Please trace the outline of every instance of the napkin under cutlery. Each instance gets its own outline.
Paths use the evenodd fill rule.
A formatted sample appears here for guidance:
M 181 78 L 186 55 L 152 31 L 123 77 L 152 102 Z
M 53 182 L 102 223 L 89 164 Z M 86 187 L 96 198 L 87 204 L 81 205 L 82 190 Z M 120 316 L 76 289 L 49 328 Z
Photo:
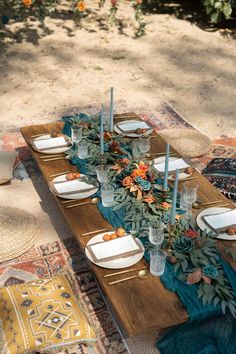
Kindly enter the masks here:
M 92 185 L 90 185 L 78 179 L 70 181 L 65 181 L 51 182 L 51 186 L 53 190 L 56 194 L 63 195 L 67 195 L 71 194 L 82 193 L 90 191 L 95 189 L 96 187 Z
M 208 226 L 213 230 L 219 233 L 219 232 L 223 232 L 227 230 L 227 228 L 234 226 L 236 227 L 236 209 L 233 209 L 228 211 L 220 213 L 209 215 L 202 216 L 202 219 L 205 223 Z
M 169 173 L 173 172 L 177 169 L 179 169 L 179 171 L 183 171 L 191 165 L 191 161 L 189 161 L 186 159 L 181 158 L 177 158 L 173 160 L 169 160 L 168 171 Z M 159 172 L 164 173 L 165 169 L 165 161 L 161 163 L 158 163 L 158 158 L 156 159 L 154 159 L 154 166 Z
M 117 124 L 118 129 L 123 133 L 136 133 L 136 130 L 139 129 L 145 129 L 149 130 L 153 128 L 145 122 L 139 121 L 136 122 L 120 123 Z
M 50 150 L 64 147 L 68 146 L 68 142 L 63 135 L 62 137 L 46 138 L 47 139 L 43 138 L 38 140 L 33 140 L 32 142 L 32 146 L 36 148 L 36 150 Z

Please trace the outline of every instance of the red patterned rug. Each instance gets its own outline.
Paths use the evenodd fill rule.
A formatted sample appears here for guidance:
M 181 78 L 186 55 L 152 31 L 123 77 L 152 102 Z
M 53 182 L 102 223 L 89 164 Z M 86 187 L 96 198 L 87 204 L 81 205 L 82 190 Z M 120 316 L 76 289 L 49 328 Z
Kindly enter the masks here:
M 64 351 L 60 350 L 59 353 L 88 354 L 96 353 L 107 354 L 124 354 L 129 353 L 124 341 L 106 304 L 95 279 L 89 267 L 86 259 L 82 251 L 78 248 L 78 244 L 74 238 L 68 238 L 62 242 L 57 241 L 38 247 L 34 247 L 28 252 L 22 256 L 17 258 L 10 262 L 0 265 L 0 287 L 21 283 L 32 280 L 36 278 L 41 278 L 50 277 L 71 266 L 75 274 L 78 281 L 79 289 L 78 295 L 86 307 L 89 314 L 90 319 L 95 326 L 98 334 L 98 340 L 94 348 L 94 352 L 85 345 L 79 344 L 68 347 Z

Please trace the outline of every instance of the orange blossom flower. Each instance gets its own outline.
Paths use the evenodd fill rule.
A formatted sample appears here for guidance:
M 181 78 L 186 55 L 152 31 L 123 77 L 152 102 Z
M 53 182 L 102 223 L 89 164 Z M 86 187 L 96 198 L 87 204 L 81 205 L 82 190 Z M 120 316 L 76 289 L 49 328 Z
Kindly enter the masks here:
M 143 200 L 145 202 L 149 204 L 156 202 L 155 201 L 155 197 L 152 195 L 148 195 L 144 197 Z
M 162 208 L 166 209 L 170 209 L 171 205 L 170 204 L 166 202 L 162 202 L 161 205 Z
M 134 180 L 136 177 L 140 177 L 144 179 L 147 179 L 146 174 L 146 172 L 140 169 L 134 169 L 131 175 L 131 176 Z
M 32 0 L 22 0 L 23 4 L 27 7 L 30 7 L 32 4 Z
M 77 3 L 76 8 L 79 12 L 84 12 L 86 8 L 85 3 L 83 0 L 81 0 Z
M 129 176 L 128 176 L 124 178 L 122 182 L 122 185 L 126 187 L 131 187 L 133 184 L 133 179 Z
M 140 170 L 147 172 L 149 169 L 149 165 L 144 163 L 143 161 L 140 161 L 139 165 L 138 165 Z

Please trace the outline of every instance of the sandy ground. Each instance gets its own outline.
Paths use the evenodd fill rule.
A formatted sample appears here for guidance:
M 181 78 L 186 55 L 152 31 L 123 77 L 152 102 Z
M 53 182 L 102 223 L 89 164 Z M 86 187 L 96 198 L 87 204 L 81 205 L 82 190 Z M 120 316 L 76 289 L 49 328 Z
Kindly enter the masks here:
M 55 18 L 46 20 L 46 30 L 42 29 L 37 22 L 28 20 L 26 26 L 20 23 L 12 23 L 6 27 L 10 34 L 0 44 L 0 124 L 20 126 L 34 122 L 40 123 L 50 116 L 50 112 L 60 111 L 63 107 L 78 106 L 82 107 L 90 104 L 107 103 L 109 98 L 109 88 L 114 85 L 116 101 L 123 100 L 130 106 L 155 108 L 160 101 L 167 100 L 187 119 L 210 136 L 236 133 L 236 46 L 235 39 L 221 36 L 219 31 L 213 32 L 205 31 L 185 20 L 181 20 L 169 14 L 150 14 L 146 16 L 147 28 L 147 35 L 139 39 L 133 38 L 133 11 L 128 3 L 122 3 L 119 15 L 123 20 L 123 34 L 114 28 L 109 29 L 106 11 L 97 12 L 93 1 L 93 10 L 83 22 L 83 29 L 76 27 L 72 18 L 65 13 L 58 13 Z

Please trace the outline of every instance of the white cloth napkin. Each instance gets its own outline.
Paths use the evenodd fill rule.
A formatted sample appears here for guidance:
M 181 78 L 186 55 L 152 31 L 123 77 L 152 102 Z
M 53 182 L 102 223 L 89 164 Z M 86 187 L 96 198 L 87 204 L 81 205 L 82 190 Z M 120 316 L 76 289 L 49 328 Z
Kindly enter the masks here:
M 138 251 L 140 248 L 131 235 L 115 239 L 110 241 L 97 243 L 98 244 L 91 245 L 91 249 L 93 253 L 98 260 L 106 259 L 111 257 L 122 256 L 122 254 L 130 252 Z
M 47 138 L 46 139 L 34 140 L 34 143 L 37 149 L 40 150 L 48 149 L 57 147 L 62 146 L 67 146 L 67 142 L 64 137 Z
M 182 170 L 180 169 L 184 169 L 190 166 L 190 165 L 185 162 L 182 158 L 178 158 L 174 160 L 173 161 L 169 160 L 168 171 L 171 172 L 176 170 L 177 169 Z M 165 161 L 159 164 L 156 158 L 154 161 L 154 167 L 160 172 L 164 172 L 165 170 Z
M 233 225 L 236 225 L 236 209 L 235 209 L 221 213 L 212 215 L 208 215 L 204 216 L 203 220 L 209 225 L 212 229 L 217 230 L 223 229 Z
M 145 123 L 147 122 L 138 121 L 137 122 L 123 123 L 119 123 L 117 124 L 118 128 L 121 128 L 124 132 L 127 131 L 132 131 L 140 128 L 141 129 L 150 129 L 150 126 Z
M 72 192 L 78 191 L 82 191 L 88 189 L 93 188 L 93 186 L 81 181 L 77 179 L 76 180 L 54 183 L 54 187 L 56 190 L 58 194 L 62 194 Z

